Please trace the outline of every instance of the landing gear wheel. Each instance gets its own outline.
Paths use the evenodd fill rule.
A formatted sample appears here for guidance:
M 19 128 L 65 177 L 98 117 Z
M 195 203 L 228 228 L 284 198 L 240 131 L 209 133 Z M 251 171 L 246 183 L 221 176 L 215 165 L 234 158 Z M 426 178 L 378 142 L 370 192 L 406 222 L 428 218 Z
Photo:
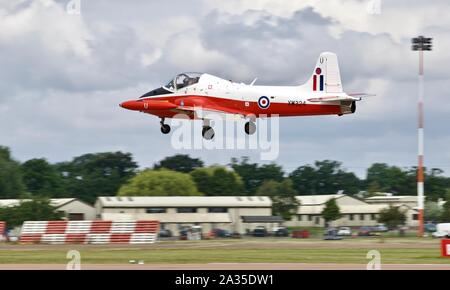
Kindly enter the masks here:
M 169 125 L 168 124 L 164 124 L 165 119 L 166 118 L 162 117 L 160 123 L 161 127 L 161 131 L 163 134 L 167 134 L 169 133 L 171 129 Z
M 251 135 L 255 133 L 256 131 L 256 127 L 255 123 L 251 122 L 246 122 L 245 125 L 245 132 L 247 135 Z
M 167 124 L 162 124 L 161 127 L 161 131 L 163 134 L 167 134 L 169 133 L 171 129 L 169 125 Z
M 203 138 L 207 140 L 210 140 L 214 138 L 214 135 L 215 133 L 212 127 L 208 126 L 203 126 L 202 133 Z

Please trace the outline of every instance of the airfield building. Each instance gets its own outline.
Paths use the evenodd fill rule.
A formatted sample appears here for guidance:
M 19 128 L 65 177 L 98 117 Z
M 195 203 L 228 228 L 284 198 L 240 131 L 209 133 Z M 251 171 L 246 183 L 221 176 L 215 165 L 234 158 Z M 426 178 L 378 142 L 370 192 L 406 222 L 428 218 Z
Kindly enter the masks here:
M 298 207 L 296 215 L 289 221 L 285 223 L 287 226 L 322 227 L 326 224 L 321 214 L 327 201 L 334 198 L 341 211 L 342 217 L 337 220 L 332 222 L 331 225 L 336 227 L 341 226 L 355 227 L 366 226 L 372 226 L 377 225 L 380 211 L 390 206 L 394 206 L 398 207 L 405 212 L 407 219 L 406 225 L 412 227 L 418 226 L 418 211 L 413 206 L 415 205 L 408 202 L 384 203 L 369 203 L 365 200 L 361 200 L 344 194 L 335 194 L 331 195 L 309 195 L 296 197 L 301 205 Z M 405 200 L 409 201 L 410 199 Z
M 96 216 L 95 209 L 93 206 L 86 203 L 78 199 L 74 198 L 54 198 L 50 200 L 50 204 L 55 207 L 57 211 L 63 213 L 64 217 L 69 220 L 94 220 Z M 0 199 L 0 207 L 5 207 L 16 206 L 25 201 L 30 201 L 27 199 Z
M 204 233 L 208 233 L 211 229 L 218 228 L 233 232 L 238 232 L 242 234 L 252 230 L 258 226 L 264 226 L 270 228 L 278 225 L 284 221 L 279 216 L 272 216 L 272 203 L 270 197 L 256 196 L 159 196 L 137 197 L 118 197 L 99 197 L 95 205 L 97 217 L 106 220 L 120 221 L 123 220 L 159 220 L 162 228 L 170 230 L 174 235 L 178 235 L 179 231 L 184 227 L 189 226 L 201 226 Z
M 412 208 L 416 208 L 418 200 L 417 196 L 398 196 L 387 193 L 386 194 L 369 197 L 364 199 L 365 202 L 371 204 L 381 204 L 386 205 L 397 206 L 406 205 Z

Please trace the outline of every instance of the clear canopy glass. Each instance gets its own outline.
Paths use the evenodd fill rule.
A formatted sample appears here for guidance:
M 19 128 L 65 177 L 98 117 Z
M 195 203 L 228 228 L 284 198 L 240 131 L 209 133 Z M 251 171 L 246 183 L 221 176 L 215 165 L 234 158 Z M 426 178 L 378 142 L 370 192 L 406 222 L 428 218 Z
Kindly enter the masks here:
M 168 83 L 165 87 L 166 88 L 173 91 L 178 90 L 191 85 L 198 83 L 199 80 L 202 74 L 200 73 L 193 73 L 189 72 L 191 73 L 182 73 L 178 75 Z

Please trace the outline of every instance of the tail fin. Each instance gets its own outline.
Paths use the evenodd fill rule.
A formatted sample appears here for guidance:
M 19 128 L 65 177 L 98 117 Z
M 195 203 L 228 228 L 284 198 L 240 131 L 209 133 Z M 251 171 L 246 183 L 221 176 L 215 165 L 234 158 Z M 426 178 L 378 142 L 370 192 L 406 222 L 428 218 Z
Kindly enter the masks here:
M 339 93 L 343 92 L 338 63 L 337 56 L 336 54 L 329 52 L 324 52 L 320 54 L 320 55 L 312 75 L 308 81 L 303 85 L 309 90 L 318 92 L 335 93 Z

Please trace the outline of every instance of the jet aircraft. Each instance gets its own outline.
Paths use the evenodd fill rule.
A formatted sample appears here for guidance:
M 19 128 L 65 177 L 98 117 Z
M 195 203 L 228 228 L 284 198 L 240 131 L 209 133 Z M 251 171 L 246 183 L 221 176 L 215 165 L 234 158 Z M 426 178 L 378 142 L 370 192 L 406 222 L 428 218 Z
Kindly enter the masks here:
M 305 84 L 294 86 L 273 86 L 255 85 L 256 78 L 251 84 L 238 83 L 227 80 L 205 73 L 183 73 L 179 74 L 165 85 L 146 93 L 137 99 L 126 101 L 120 104 L 122 108 L 151 114 L 160 117 L 161 130 L 162 134 L 168 134 L 172 128 L 164 122 L 168 118 L 176 118 L 182 114 L 192 120 L 203 120 L 202 136 L 208 140 L 214 138 L 214 131 L 206 113 L 211 112 L 238 115 L 247 120 L 244 127 L 245 132 L 250 135 L 256 132 L 256 117 L 270 117 L 274 115 L 282 117 L 295 116 L 328 115 L 341 115 L 355 113 L 357 101 L 368 94 L 348 94 L 343 91 L 337 57 L 335 53 L 323 52 L 319 57 L 309 80 Z

